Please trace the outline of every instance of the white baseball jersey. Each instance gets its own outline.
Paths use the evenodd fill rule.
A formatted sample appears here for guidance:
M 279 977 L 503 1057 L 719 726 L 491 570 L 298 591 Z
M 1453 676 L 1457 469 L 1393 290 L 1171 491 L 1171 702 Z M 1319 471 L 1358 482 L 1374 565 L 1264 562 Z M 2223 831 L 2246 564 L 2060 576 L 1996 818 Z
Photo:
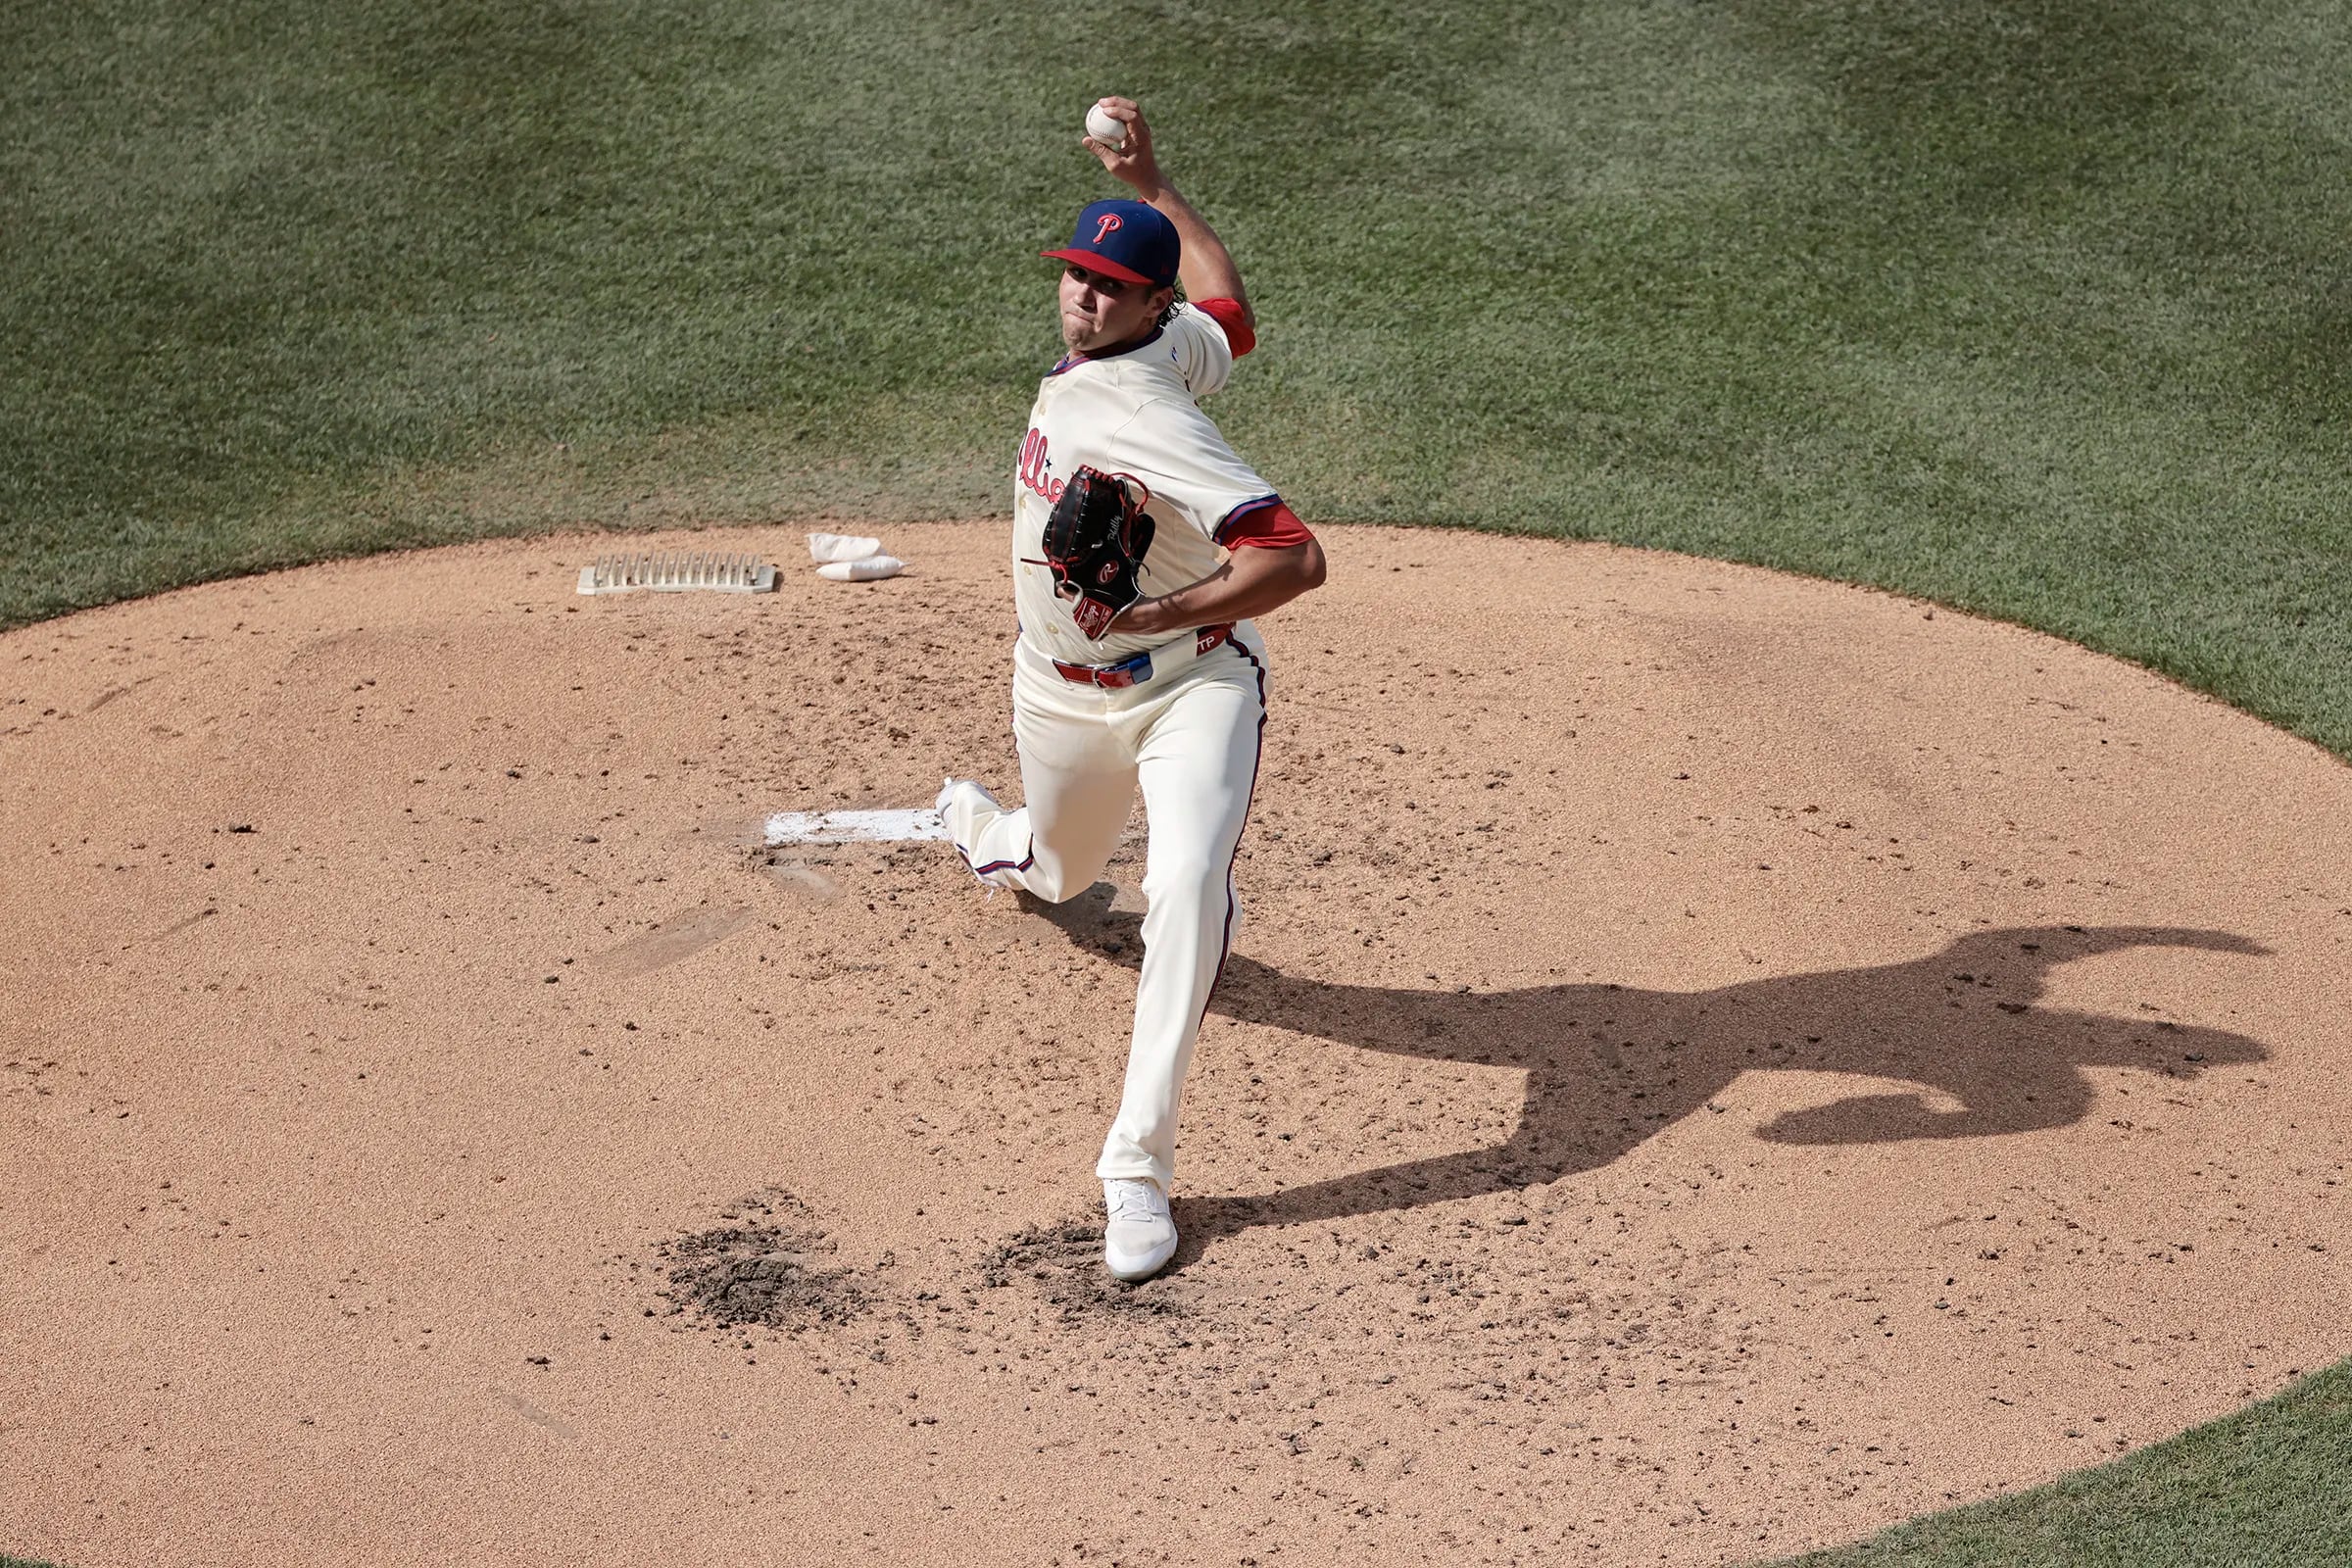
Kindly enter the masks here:
M 1184 303 L 1161 330 L 1134 349 L 1099 360 L 1072 356 L 1044 378 L 1032 411 L 1015 476 L 1012 542 L 1016 607 L 1024 638 L 1049 657 L 1073 663 L 1104 665 L 1194 632 L 1138 636 L 1114 633 L 1095 642 L 1080 632 L 1044 561 L 1043 534 L 1054 501 L 1081 465 L 1130 476 L 1145 488 L 1155 532 L 1137 583 L 1145 597 L 1163 595 L 1206 577 L 1220 564 L 1220 531 L 1256 509 L 1279 503 L 1273 489 L 1234 451 L 1198 403 L 1224 386 L 1234 360 L 1225 330 L 1206 313 Z

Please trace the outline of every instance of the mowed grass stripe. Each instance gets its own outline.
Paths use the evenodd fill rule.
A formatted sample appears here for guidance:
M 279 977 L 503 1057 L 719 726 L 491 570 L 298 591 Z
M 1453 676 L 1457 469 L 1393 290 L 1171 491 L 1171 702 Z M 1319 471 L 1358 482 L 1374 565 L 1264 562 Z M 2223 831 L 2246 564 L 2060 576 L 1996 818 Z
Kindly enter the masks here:
M 1032 378 L 1054 352 L 1047 270 L 1031 257 L 1102 183 L 1074 145 L 1080 108 L 1104 89 L 1144 99 L 1174 172 L 1241 254 L 1266 323 L 1265 346 L 1217 408 L 1226 427 L 1309 517 L 1438 523 L 1621 540 L 1880 585 L 2034 625 L 2154 666 L 2352 756 L 2352 524 L 2346 521 L 2352 292 L 2336 255 L 2352 197 L 2336 174 L 2352 142 L 2352 27 L 2310 6 L 1870 0 L 1722 9 L 1628 2 L 1444 9 L 1299 4 L 1105 14 L 1076 5 L 602 3 L 225 4 L 180 11 L 102 0 L 17 5 L 0 23 L 0 625 L 216 576 L 336 554 L 564 525 L 1000 512 Z M 2217 1506 L 2274 1489 L 2344 1517 L 2341 1368 L 2316 1383 L 2337 1406 L 2290 1398 L 2183 1443 L 2046 1492 L 1956 1518 L 2009 1520 L 2069 1561 L 2058 1521 L 2151 1511 L 2184 1533 L 2151 1562 L 2291 1561 L 2293 1505 Z

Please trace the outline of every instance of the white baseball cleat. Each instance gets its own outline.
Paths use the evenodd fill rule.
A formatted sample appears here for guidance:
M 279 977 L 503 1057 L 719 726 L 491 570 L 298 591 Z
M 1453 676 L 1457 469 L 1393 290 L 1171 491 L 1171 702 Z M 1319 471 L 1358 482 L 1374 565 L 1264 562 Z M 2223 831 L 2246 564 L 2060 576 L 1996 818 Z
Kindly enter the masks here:
M 1177 1250 L 1178 1236 L 1167 1198 L 1154 1180 L 1139 1179 L 1105 1179 L 1103 1186 L 1107 1217 L 1104 1236 L 1104 1260 L 1112 1276 L 1133 1283 L 1150 1278 L 1165 1266 Z
M 936 798 L 934 809 L 954 832 L 958 825 L 951 814 L 952 808 L 964 802 L 966 797 L 975 798 L 971 804 L 984 803 L 992 808 L 999 805 L 994 796 L 974 779 L 947 777 L 943 779 L 943 785 Z M 956 838 L 959 844 L 963 842 L 964 834 L 958 833 Z M 964 826 L 968 828 L 968 813 L 967 809 Z
M 934 806 L 958 853 L 968 854 L 975 837 L 974 816 L 984 808 L 991 810 L 1003 810 L 995 797 L 974 779 L 946 777 Z
M 1004 885 L 981 874 L 972 863 L 971 855 L 977 836 L 975 817 L 984 811 L 1001 812 L 1003 808 L 994 796 L 974 779 L 946 777 L 935 801 L 934 808 L 948 832 L 952 844 L 982 886 L 989 889 L 991 898 Z

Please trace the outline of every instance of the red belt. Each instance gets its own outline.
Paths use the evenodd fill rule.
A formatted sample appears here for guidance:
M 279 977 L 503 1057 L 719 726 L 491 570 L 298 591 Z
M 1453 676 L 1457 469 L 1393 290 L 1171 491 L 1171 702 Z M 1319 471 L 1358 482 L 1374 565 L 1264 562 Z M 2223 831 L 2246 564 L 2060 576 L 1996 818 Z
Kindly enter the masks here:
M 1121 689 L 1144 683 L 1152 677 L 1152 664 L 1150 650 L 1114 664 L 1103 666 L 1093 666 L 1053 661 L 1054 668 L 1067 681 L 1108 689 Z M 1232 640 L 1236 630 L 1232 622 L 1199 629 L 1196 656 L 1202 655 Z

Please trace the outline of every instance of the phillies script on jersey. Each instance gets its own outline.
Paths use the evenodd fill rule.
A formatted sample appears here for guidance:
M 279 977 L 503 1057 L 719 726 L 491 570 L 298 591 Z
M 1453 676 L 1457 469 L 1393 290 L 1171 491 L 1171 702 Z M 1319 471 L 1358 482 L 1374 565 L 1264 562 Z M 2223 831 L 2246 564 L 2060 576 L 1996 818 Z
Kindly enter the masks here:
M 1065 486 L 1063 480 L 1049 477 L 1048 439 L 1034 424 L 1028 430 L 1022 445 L 1017 476 L 1020 483 L 1051 504 L 1057 502 Z

